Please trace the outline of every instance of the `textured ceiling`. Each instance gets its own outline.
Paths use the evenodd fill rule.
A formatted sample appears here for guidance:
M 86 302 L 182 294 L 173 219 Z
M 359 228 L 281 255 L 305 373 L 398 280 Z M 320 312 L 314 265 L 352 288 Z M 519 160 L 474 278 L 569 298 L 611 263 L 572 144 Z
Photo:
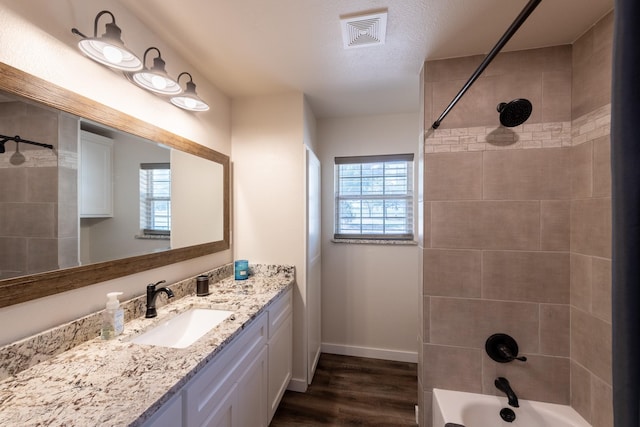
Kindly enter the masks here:
M 317 117 L 415 112 L 418 108 L 419 90 L 418 76 L 424 60 L 484 54 L 491 49 L 526 4 L 525 0 L 319 0 L 130 0 L 119 0 L 190 62 L 197 71 L 232 98 L 297 90 L 306 93 Z M 571 43 L 613 8 L 613 0 L 544 0 L 503 50 L 517 50 Z M 381 9 L 388 10 L 386 44 L 371 47 L 344 50 L 341 36 L 340 16 L 377 11 Z

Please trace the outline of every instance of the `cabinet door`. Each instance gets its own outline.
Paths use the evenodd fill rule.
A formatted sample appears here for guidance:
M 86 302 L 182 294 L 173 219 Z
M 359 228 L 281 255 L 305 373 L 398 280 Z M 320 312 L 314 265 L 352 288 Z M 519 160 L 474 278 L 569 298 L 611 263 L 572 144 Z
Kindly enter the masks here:
M 237 387 L 235 384 L 220 400 L 218 405 L 214 411 L 210 413 L 208 418 L 200 425 L 204 427 L 232 427 L 239 426 L 237 421 L 238 411 L 238 400 Z
M 80 217 L 113 217 L 113 189 L 112 176 L 113 140 L 97 135 L 82 131 L 81 136 L 80 153 L 79 190 Z
M 166 403 L 147 421 L 142 425 L 145 427 L 180 427 L 183 425 L 182 420 L 182 394 L 180 393 Z
M 274 333 L 269 342 L 268 347 L 268 359 L 269 377 L 268 390 L 269 412 L 269 421 L 272 419 L 292 376 L 292 316 L 289 311 L 289 314 L 280 326 Z
M 269 422 L 268 418 L 267 401 L 267 377 L 268 373 L 267 358 L 267 349 L 265 347 L 243 374 L 237 383 L 238 403 L 239 407 L 237 421 L 233 426 L 240 427 L 267 427 Z

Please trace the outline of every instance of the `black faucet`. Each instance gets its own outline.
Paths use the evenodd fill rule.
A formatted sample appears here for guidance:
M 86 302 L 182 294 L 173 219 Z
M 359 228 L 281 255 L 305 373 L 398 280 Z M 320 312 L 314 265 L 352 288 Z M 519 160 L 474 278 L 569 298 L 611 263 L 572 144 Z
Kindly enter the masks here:
M 505 393 L 508 399 L 508 404 L 513 407 L 519 407 L 518 399 L 516 395 L 512 389 L 507 379 L 503 377 L 498 377 L 494 382 L 495 386 L 501 391 Z
M 148 284 L 147 288 L 146 311 L 145 318 L 153 318 L 157 316 L 157 312 L 156 310 L 155 303 L 157 295 L 161 292 L 165 292 L 168 298 L 174 298 L 174 293 L 169 288 L 163 287 L 156 289 L 156 286 L 165 283 L 165 279 L 154 284 Z

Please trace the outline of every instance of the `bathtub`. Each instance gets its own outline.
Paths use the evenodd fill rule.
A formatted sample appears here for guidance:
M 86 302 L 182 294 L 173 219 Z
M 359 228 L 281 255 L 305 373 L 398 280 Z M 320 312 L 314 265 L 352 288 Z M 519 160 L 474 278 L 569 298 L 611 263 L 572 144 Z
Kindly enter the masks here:
M 433 427 L 510 427 L 591 427 L 571 406 L 532 401 L 519 400 L 520 408 L 511 408 L 517 417 L 513 422 L 504 421 L 499 414 L 503 408 L 509 408 L 506 397 L 495 396 L 437 389 L 433 389 Z

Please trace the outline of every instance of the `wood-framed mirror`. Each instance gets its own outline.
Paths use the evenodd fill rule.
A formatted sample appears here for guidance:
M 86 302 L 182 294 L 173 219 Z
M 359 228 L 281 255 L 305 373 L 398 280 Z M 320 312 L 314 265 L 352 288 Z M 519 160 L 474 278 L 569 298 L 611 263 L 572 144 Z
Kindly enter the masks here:
M 221 224 L 220 232 L 216 233 L 215 240 L 186 246 L 181 244 L 177 247 L 145 254 L 19 276 L 0 280 L 0 308 L 71 290 L 155 268 L 226 250 L 230 248 L 230 161 L 228 156 L 101 104 L 10 66 L 0 62 L 0 90 L 10 95 L 16 96 L 30 102 L 74 116 L 96 126 L 108 128 L 170 148 L 177 154 L 176 159 L 184 158 L 183 154 L 192 155 L 211 163 L 222 175 L 222 183 L 217 183 L 216 197 L 220 197 L 222 205 L 218 215 L 214 215 Z M 203 182 L 193 183 L 202 187 Z

